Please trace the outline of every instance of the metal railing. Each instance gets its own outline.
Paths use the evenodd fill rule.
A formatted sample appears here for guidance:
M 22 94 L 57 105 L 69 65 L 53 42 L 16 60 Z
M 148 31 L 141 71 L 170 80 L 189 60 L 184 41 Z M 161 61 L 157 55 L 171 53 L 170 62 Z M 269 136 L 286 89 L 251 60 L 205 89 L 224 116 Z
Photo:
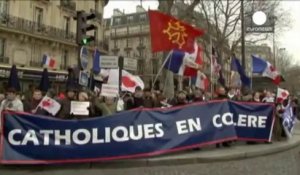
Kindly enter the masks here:
M 5 27 L 23 32 L 25 32 L 29 34 L 33 34 L 35 35 L 48 37 L 69 42 L 75 42 L 75 33 L 70 32 L 66 32 L 66 30 L 61 29 L 46 25 L 42 24 L 41 22 L 37 22 L 21 18 L 6 14 L 0 14 L 0 25 L 1 27 Z
M 31 60 L 29 64 L 31 67 L 41 67 L 42 66 L 42 62 L 40 61 L 33 61 Z
M 61 6 L 70 10 L 75 11 L 76 11 L 76 3 L 71 1 L 72 0 L 61 0 L 60 2 Z

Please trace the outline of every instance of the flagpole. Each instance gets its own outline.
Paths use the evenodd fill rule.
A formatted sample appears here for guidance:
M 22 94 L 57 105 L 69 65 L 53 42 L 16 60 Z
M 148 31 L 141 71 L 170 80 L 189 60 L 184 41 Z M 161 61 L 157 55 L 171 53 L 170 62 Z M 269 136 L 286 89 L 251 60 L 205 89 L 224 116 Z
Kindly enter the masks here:
M 173 51 L 169 52 L 169 54 L 168 54 L 166 59 L 164 61 L 157 74 L 153 82 L 152 83 L 152 91 L 153 89 L 153 88 L 156 82 L 164 67 L 167 62 L 168 58 L 173 55 L 170 55 L 174 52 L 171 52 Z
M 213 48 L 212 42 L 211 35 L 210 38 L 210 63 L 211 67 L 210 65 L 211 70 L 210 74 L 211 84 L 211 98 L 213 98 L 213 68 L 212 53 L 212 46 Z

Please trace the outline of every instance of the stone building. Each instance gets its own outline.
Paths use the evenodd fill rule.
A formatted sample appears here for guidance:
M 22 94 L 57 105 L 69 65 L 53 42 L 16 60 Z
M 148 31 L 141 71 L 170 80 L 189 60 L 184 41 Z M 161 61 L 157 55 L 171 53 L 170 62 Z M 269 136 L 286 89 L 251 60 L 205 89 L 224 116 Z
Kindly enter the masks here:
M 149 86 L 155 77 L 159 70 L 163 62 L 164 58 L 161 52 L 155 53 L 151 53 L 151 43 L 149 23 L 148 14 L 147 10 L 140 6 L 136 6 L 136 12 L 128 14 L 126 14 L 119 9 L 115 9 L 111 18 L 104 19 L 104 39 L 105 43 L 107 43 L 110 56 L 111 55 L 123 55 L 121 56 L 136 58 L 138 61 L 138 68 L 136 74 L 140 75 L 143 79 L 146 85 Z M 198 42 L 202 45 L 203 48 L 209 50 L 208 52 L 211 52 L 211 45 L 208 38 L 204 36 L 199 38 Z M 210 73 L 210 56 L 203 53 L 203 58 L 205 65 L 205 72 L 208 76 Z M 176 2 L 171 8 L 180 9 L 176 11 L 172 10 L 172 15 L 177 16 L 181 9 L 187 5 L 180 2 Z M 229 76 L 230 70 L 229 63 L 225 61 L 223 68 L 224 77 L 227 79 Z M 185 81 L 184 86 L 189 84 Z M 231 55 L 225 53 L 222 55 Z M 163 84 L 159 85 L 163 87 Z
M 101 52 L 105 53 L 105 48 L 103 42 L 103 30 L 102 23 L 103 9 L 109 0 L 91 0 L 87 1 L 65 0 L 28 0 L 24 1 L 18 0 L 0 0 L 0 76 L 2 81 L 5 81 L 9 73 L 9 70 L 12 64 L 17 64 L 23 90 L 27 89 L 28 84 L 38 84 L 42 70 L 41 66 L 42 60 L 42 56 L 45 54 L 55 59 L 56 65 L 53 70 L 49 70 L 50 76 L 50 80 L 53 81 L 53 85 L 57 88 L 63 83 L 66 78 L 68 67 L 77 64 L 77 46 L 75 42 L 76 32 L 76 22 L 73 18 L 78 10 L 84 10 L 87 12 L 95 12 L 96 18 L 93 22 L 98 28 L 95 33 L 96 39 L 90 46 L 90 55 L 94 47 L 97 47 Z M 89 66 L 91 68 L 92 57 L 90 56 Z

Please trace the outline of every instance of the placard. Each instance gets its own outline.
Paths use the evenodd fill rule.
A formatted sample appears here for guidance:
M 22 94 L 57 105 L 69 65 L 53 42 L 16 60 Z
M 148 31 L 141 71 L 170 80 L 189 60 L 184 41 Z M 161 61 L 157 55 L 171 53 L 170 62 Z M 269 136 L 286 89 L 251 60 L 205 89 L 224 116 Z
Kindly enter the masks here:
M 119 92 L 119 90 L 118 85 L 106 84 L 102 84 L 101 94 L 102 96 L 111 97 L 117 97 Z
M 124 58 L 124 67 L 122 67 L 126 70 L 130 70 L 135 71 L 137 70 L 137 60 L 132 58 L 126 58 L 128 57 Z
M 88 109 L 90 106 L 90 102 L 73 101 L 72 102 L 71 100 L 71 105 L 70 114 L 77 115 L 89 115 L 89 111 Z

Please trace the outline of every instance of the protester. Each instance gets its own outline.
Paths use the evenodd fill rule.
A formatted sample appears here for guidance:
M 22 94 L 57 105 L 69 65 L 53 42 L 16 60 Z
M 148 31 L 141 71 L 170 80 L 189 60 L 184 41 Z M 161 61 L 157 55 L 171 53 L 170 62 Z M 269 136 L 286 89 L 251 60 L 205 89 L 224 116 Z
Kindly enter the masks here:
M 62 99 L 61 102 L 61 108 L 58 114 L 58 117 L 62 119 L 72 119 L 73 117 L 70 112 L 71 112 L 71 101 L 77 100 L 76 99 L 76 90 L 74 88 L 70 87 L 69 87 L 66 92 L 67 94 L 66 98 Z
M 221 100 L 228 99 L 228 96 L 227 96 L 225 88 L 221 86 L 221 87 L 218 88 L 216 94 L 217 92 L 217 95 L 216 99 Z M 220 148 L 222 144 L 224 148 L 225 147 L 231 147 L 231 142 L 230 142 L 226 141 L 228 142 L 222 142 L 221 144 L 219 143 L 215 145 L 217 146 L 215 147 Z
M 253 93 L 253 98 L 252 96 L 253 102 L 261 102 L 261 97 L 260 92 L 257 91 Z
M 102 111 L 102 115 L 104 116 L 111 115 L 117 112 L 117 103 L 115 98 L 111 97 L 105 97 L 104 100 L 104 104 L 103 102 L 101 103 L 95 104 L 95 108 L 97 108 L 97 109 Z
M 154 108 L 155 104 L 154 103 L 154 99 L 152 95 L 151 90 L 149 88 L 145 88 L 144 91 L 144 101 L 143 99 L 144 107 L 147 108 Z
M 24 107 L 23 104 L 20 99 L 17 98 L 17 93 L 15 89 L 14 88 L 10 88 L 7 90 L 7 94 L 5 99 L 1 102 L 0 109 L 0 116 L 3 110 L 7 110 L 12 111 L 22 112 L 24 111 Z
M 143 95 L 144 95 L 142 90 L 141 87 L 136 87 L 134 95 L 134 108 L 143 107 L 144 105 L 144 100 Z
M 203 93 L 202 93 L 201 89 L 198 89 L 198 88 L 194 90 L 193 99 L 192 101 L 195 102 L 199 102 L 204 101 Z
M 35 89 L 33 92 L 33 93 L 32 97 L 30 101 L 26 100 L 25 99 L 24 106 L 24 111 L 30 113 L 34 114 L 47 115 L 48 113 L 42 109 L 37 106 L 40 104 L 40 103 L 43 97 L 42 92 L 40 89 Z
M 172 106 L 179 106 L 188 104 L 187 97 L 187 93 L 184 91 L 179 91 L 176 97 L 177 98 L 172 99 L 170 103 Z

